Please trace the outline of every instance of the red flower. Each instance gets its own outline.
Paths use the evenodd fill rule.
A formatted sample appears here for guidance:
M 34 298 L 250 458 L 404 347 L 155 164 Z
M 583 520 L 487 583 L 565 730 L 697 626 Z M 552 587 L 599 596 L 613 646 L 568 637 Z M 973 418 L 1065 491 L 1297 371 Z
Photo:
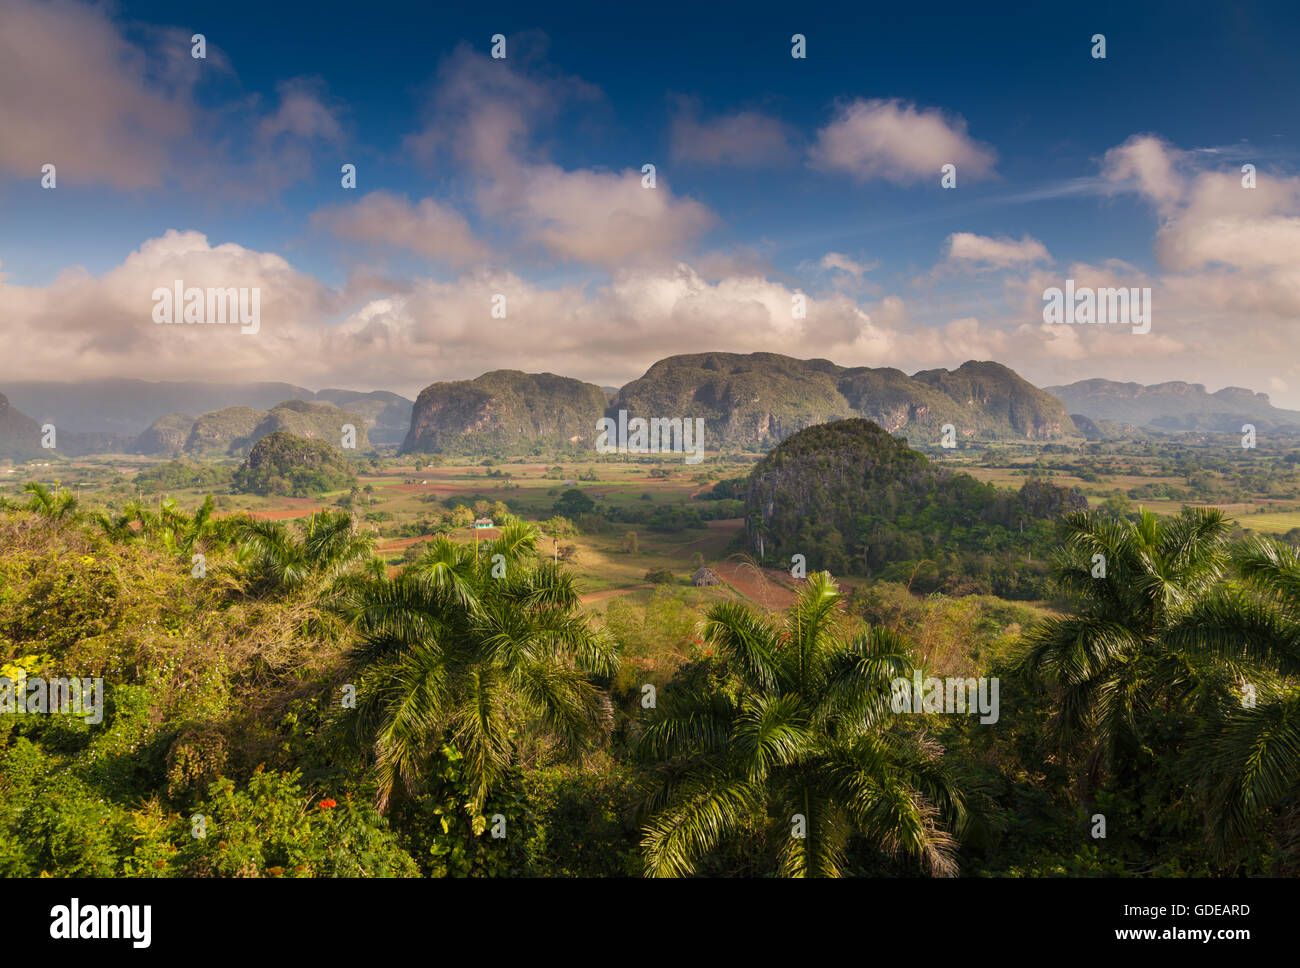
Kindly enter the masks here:
M 318 805 L 320 809 L 327 810 L 337 806 L 337 802 L 333 798 L 328 798 L 320 801 Z

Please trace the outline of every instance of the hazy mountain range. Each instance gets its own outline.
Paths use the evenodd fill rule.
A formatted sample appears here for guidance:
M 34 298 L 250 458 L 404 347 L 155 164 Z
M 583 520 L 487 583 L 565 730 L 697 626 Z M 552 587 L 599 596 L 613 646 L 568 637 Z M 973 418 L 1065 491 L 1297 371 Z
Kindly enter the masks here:
M 921 441 L 937 442 L 943 425 L 951 422 L 959 436 L 1049 440 L 1075 433 L 1063 404 L 998 363 L 969 362 L 954 370 L 928 370 L 910 376 L 891 368 L 844 368 L 826 360 L 801 360 L 775 354 L 704 353 L 670 357 L 653 364 L 646 373 L 609 396 L 604 388 L 551 374 L 532 375 L 514 371 L 494 371 L 475 380 L 433 384 L 419 394 L 403 451 L 477 452 L 485 446 L 510 450 L 542 444 L 595 444 L 597 420 L 626 411 L 629 417 L 703 418 L 708 448 L 766 449 L 808 425 L 865 416 L 890 432 L 912 433 Z
M 1273 407 L 1267 394 L 1231 386 L 1210 394 L 1204 385 L 1175 381 L 1146 386 L 1132 382 L 1124 383 L 1103 379 L 1088 379 L 1065 386 L 1052 386 L 1045 389 L 1064 402 L 1071 413 L 1080 413 L 1096 421 L 1111 421 L 1172 431 L 1206 431 L 1239 432 L 1243 422 L 1250 422 L 1262 431 L 1280 428 L 1300 428 L 1300 412 Z
M 102 380 L 79 383 L 17 382 L 0 387 L 0 457 L 28 459 L 49 453 L 40 447 L 40 425 L 56 425 L 58 452 L 71 456 L 105 451 L 191 457 L 242 456 L 260 438 L 276 430 L 333 441 L 344 423 L 355 423 L 359 450 L 400 443 L 402 450 L 453 453 L 502 452 L 594 443 L 597 421 L 605 416 L 703 417 L 708 447 L 767 449 L 807 426 L 860 416 L 921 443 L 936 441 L 945 423 L 967 438 L 1045 440 L 1116 433 L 1127 427 L 1165 431 L 1239 431 L 1244 421 L 1261 429 L 1300 428 L 1300 412 L 1274 408 L 1266 395 L 1233 386 L 1210 394 L 1202 384 L 1171 382 L 1148 386 L 1096 378 L 1039 390 L 1001 363 L 969 361 L 953 370 L 925 370 L 909 375 L 894 368 L 844 367 L 823 359 L 802 360 L 776 354 L 702 353 L 669 357 L 652 365 L 643 376 L 618 389 L 561 376 L 508 370 L 488 372 L 474 380 L 433 382 L 413 401 L 389 391 L 312 390 L 285 383 L 227 383 Z
M 369 437 L 376 443 L 399 442 L 409 430 L 411 399 L 383 390 L 369 392 L 335 389 L 314 391 L 288 383 L 259 382 L 241 383 L 215 383 L 195 381 L 157 382 L 127 379 L 107 379 L 72 383 L 27 381 L 7 383 L 0 387 L 11 406 L 41 424 L 48 423 L 75 433 L 109 433 L 135 437 L 168 413 L 197 415 L 236 406 L 266 411 L 288 400 L 329 403 L 359 413 L 374 421 Z

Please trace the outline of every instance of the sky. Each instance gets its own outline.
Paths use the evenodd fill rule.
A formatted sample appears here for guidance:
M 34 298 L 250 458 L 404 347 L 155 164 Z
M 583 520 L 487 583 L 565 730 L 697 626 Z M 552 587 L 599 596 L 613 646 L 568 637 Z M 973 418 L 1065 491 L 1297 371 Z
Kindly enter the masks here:
M 403 392 L 496 369 L 544 370 L 616 387 L 672 353 L 761 351 L 913 371 L 999 360 L 1040 386 L 1098 377 L 1149 384 L 1170 380 L 1248 387 L 1300 409 L 1300 368 L 1292 332 L 1300 317 L 1300 9 L 1294 3 L 950 4 L 568 4 L 552 12 L 536 4 L 185 3 L 0 0 L 0 381 L 23 379 L 265 380 Z M 156 324 L 154 292 L 179 280 L 187 287 L 246 287 L 260 292 L 258 329 Z M 1150 326 L 1046 324 L 1044 293 L 1072 279 L 1075 289 L 1150 289 Z M 342 185 L 346 164 L 355 165 L 356 187 Z

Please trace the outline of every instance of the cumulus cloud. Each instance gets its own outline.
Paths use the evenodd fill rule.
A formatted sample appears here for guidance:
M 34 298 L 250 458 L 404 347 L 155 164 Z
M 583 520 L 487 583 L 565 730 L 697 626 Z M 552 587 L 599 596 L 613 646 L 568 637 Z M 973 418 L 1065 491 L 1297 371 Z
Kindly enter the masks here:
M 1041 261 L 1050 261 L 1051 257 L 1043 243 L 1027 235 L 1023 236 L 1019 241 L 1007 238 L 993 238 L 965 232 L 951 234 L 947 240 L 947 258 L 950 263 L 971 263 L 986 266 L 1000 268 Z
M 440 67 L 423 127 L 405 141 L 416 157 L 427 162 L 448 153 L 466 165 L 476 179 L 475 198 L 481 214 L 504 222 L 555 257 L 614 269 L 631 263 L 672 262 L 717 220 L 715 215 L 700 202 L 674 195 L 660 173 L 654 187 L 644 187 L 640 169 L 613 172 L 591 169 L 566 169 L 549 161 L 534 143 L 534 132 L 568 103 L 599 101 L 599 91 L 579 79 L 550 73 L 540 66 L 530 74 L 462 46 Z
M 346 240 L 385 247 L 405 249 L 432 261 L 445 262 L 458 267 L 485 260 L 489 255 L 488 246 L 476 237 L 464 216 L 454 209 L 431 198 L 412 203 L 407 197 L 382 191 L 368 193 L 352 205 L 325 209 L 313 214 L 312 223 Z
M 841 253 L 833 252 L 827 252 L 820 261 L 819 265 L 822 269 L 837 270 L 848 273 L 856 278 L 860 278 L 867 272 L 876 267 L 878 263 L 863 263 L 856 261 Z
M 1281 333 L 1293 338 L 1289 325 L 1300 311 L 1300 177 L 1256 171 L 1255 188 L 1245 187 L 1240 168 L 1220 172 L 1203 166 L 1214 161 L 1214 154 L 1183 152 L 1153 135 L 1140 135 L 1109 151 L 1103 160 L 1103 174 L 1118 187 L 1126 187 L 1152 204 L 1160 219 L 1154 247 L 1160 266 L 1168 272 L 1161 282 L 1191 317 L 1201 317 L 1207 311 L 1264 317 L 1250 326 L 1265 340 L 1276 340 Z
M 320 79 L 295 78 L 279 82 L 273 104 L 256 94 L 216 107 L 202 106 L 196 92 L 201 82 L 234 78 L 229 59 L 210 41 L 203 60 L 190 57 L 192 31 L 171 27 L 144 27 L 139 44 L 128 39 L 111 17 L 112 7 L 68 1 L 5 0 L 0 13 L 0 170 L 34 180 L 45 163 L 55 164 L 61 185 L 97 184 L 129 190 L 174 186 L 248 198 L 264 197 L 312 174 L 312 145 L 340 142 L 344 136 L 339 107 L 330 103 Z
M 672 259 L 717 220 L 711 211 L 694 200 L 675 197 L 662 181 L 653 188 L 644 187 L 640 171 L 614 173 L 585 170 L 569 171 L 551 164 L 528 169 L 525 184 L 514 208 L 525 220 L 527 233 L 557 257 L 613 268 L 635 262 Z
M 792 144 L 793 134 L 786 124 L 778 119 L 754 110 L 747 110 L 706 118 L 700 118 L 697 104 L 693 100 L 681 99 L 678 116 L 673 121 L 671 136 L 672 155 L 675 160 L 712 166 L 745 168 L 788 163 L 797 156 Z
M 974 140 L 968 135 L 966 121 L 932 108 L 921 108 L 898 99 L 859 99 L 840 106 L 832 122 L 820 130 L 809 152 L 810 164 L 820 169 L 845 172 L 861 182 L 877 178 L 905 184 L 928 178 L 938 180 L 943 164 L 955 164 L 959 179 L 977 179 L 991 175 L 997 154 L 991 147 Z
M 0 168 L 35 179 L 44 163 L 55 163 L 61 181 L 106 183 L 119 188 L 134 189 L 159 185 L 168 165 L 168 149 L 192 130 L 195 113 L 186 83 L 164 84 L 152 66 L 149 53 L 125 41 L 103 8 L 60 0 L 48 4 L 25 0 L 8 0 L 0 6 L 0 149 Z M 172 35 L 171 43 L 187 43 L 188 39 Z
M 213 245 L 201 233 L 172 231 L 144 243 L 118 266 L 99 276 L 70 268 L 46 286 L 16 286 L 0 280 L 0 316 L 10 320 L 0 376 L 46 379 L 134 376 L 148 379 L 287 380 L 310 386 L 384 387 L 413 394 L 433 380 L 462 378 L 503 367 L 556 372 L 604 383 L 631 379 L 668 354 L 716 350 L 828 357 L 849 365 L 953 365 L 959 352 L 989 355 L 997 338 L 965 320 L 937 329 L 912 324 L 896 296 L 868 306 L 841 292 L 808 293 L 806 318 L 795 318 L 791 310 L 795 286 L 743 270 L 711 281 L 688 264 L 619 269 L 604 285 L 542 285 L 503 269 L 479 265 L 450 280 L 415 279 L 389 286 L 383 278 L 361 273 L 341 290 L 326 286 L 279 255 L 229 243 Z M 177 278 L 188 287 L 256 287 L 261 289 L 261 330 L 244 336 L 237 327 L 159 325 L 152 322 L 152 290 L 171 287 Z M 507 318 L 492 319 L 492 298 L 506 295 Z
M 230 242 L 213 246 L 202 233 L 170 231 L 147 242 L 118 265 L 98 278 L 75 266 L 64 271 L 46 286 L 19 286 L 0 280 L 0 314 L 6 319 L 5 356 L 11 377 L 22 373 L 33 379 L 86 379 L 128 375 L 143 378 L 281 379 L 270 374 L 292 370 L 308 345 L 314 320 L 339 310 L 338 295 L 276 254 L 251 250 Z M 154 289 L 170 288 L 180 279 L 187 288 L 260 288 L 261 328 L 256 336 L 241 334 L 238 326 L 157 325 L 152 319 Z
M 319 138 L 329 142 L 338 142 L 344 134 L 337 110 L 327 105 L 323 96 L 324 85 L 319 79 L 297 78 L 277 83 L 278 107 L 274 113 L 263 118 L 258 128 L 261 137 L 269 141 L 286 134 L 305 139 Z
M 1184 155 L 1154 135 L 1141 134 L 1132 136 L 1122 144 L 1107 151 L 1102 161 L 1102 176 L 1114 191 L 1125 187 L 1136 190 L 1153 200 L 1162 207 L 1177 202 L 1184 192 L 1184 180 L 1177 170 L 1177 166 Z

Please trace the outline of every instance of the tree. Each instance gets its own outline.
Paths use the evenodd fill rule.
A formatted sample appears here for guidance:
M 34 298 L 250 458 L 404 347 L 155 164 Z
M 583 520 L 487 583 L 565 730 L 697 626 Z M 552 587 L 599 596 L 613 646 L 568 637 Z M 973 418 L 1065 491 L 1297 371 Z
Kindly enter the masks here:
M 571 519 L 590 512 L 595 508 L 595 502 L 580 490 L 572 488 L 563 492 L 554 506 L 554 514 Z
M 439 536 L 416 562 L 393 579 L 381 575 L 348 591 L 346 608 L 362 640 L 353 657 L 358 680 L 358 729 L 372 752 L 378 804 L 382 811 L 399 789 L 412 794 L 421 788 L 430 756 L 446 743 L 464 755 L 476 810 L 508 772 L 526 742 L 558 743 L 572 753 L 609 733 L 613 720 L 608 698 L 591 682 L 591 675 L 612 675 L 619 663 L 610 639 L 590 629 L 581 614 L 572 576 L 547 561 L 532 565 L 538 534 L 534 525 L 513 521 L 476 556 L 473 549 Z
M 624 553 L 631 554 L 636 554 L 638 550 L 638 536 L 636 530 L 630 530 L 625 533 L 622 542 L 622 549 Z
M 1245 587 L 1225 587 L 1197 605 L 1171 633 L 1172 643 L 1217 659 L 1227 667 L 1239 695 L 1220 705 L 1203 752 L 1201 776 L 1209 804 L 1209 825 L 1220 853 L 1255 830 L 1264 813 L 1300 792 L 1300 690 L 1295 683 L 1300 672 L 1300 554 L 1287 544 L 1258 537 L 1233 553 L 1233 564 Z
M 57 484 L 53 491 L 38 482 L 31 481 L 24 484 L 22 491 L 31 495 L 25 509 L 36 513 L 55 523 L 76 522 L 82 515 L 77 498 L 71 491 L 58 489 Z
M 1140 750 L 1149 739 L 1152 712 L 1173 703 L 1190 712 L 1222 700 L 1229 686 L 1221 664 L 1203 653 L 1181 648 L 1170 636 L 1223 578 L 1229 527 L 1217 509 L 1185 508 L 1180 515 L 1162 520 L 1144 510 L 1136 522 L 1105 518 L 1095 512 L 1075 512 L 1065 517 L 1065 547 L 1053 566 L 1056 582 L 1076 603 L 1074 615 L 1044 620 L 1029 633 L 1022 666 L 1030 673 L 1042 676 L 1060 690 L 1060 711 L 1055 720 L 1062 743 L 1081 741 L 1092 745 L 1091 766 L 1095 776 L 1103 770 L 1134 770 Z
M 916 858 L 933 874 L 955 873 L 954 839 L 944 823 L 961 830 L 968 819 L 964 799 L 938 758 L 935 748 L 901 726 L 890 711 L 890 681 L 911 672 L 905 640 L 878 626 L 850 639 L 838 631 L 840 591 L 827 573 L 815 573 L 786 613 L 783 627 L 771 624 L 745 605 L 732 602 L 715 605 L 707 615 L 703 638 L 719 652 L 723 665 L 720 683 L 667 692 L 657 716 L 637 739 L 638 756 L 657 764 L 661 786 L 649 803 L 653 812 L 644 829 L 645 871 L 650 876 L 690 875 L 704 855 L 757 822 L 770 828 L 778 839 L 778 869 L 787 876 L 839 876 L 849 835 L 855 833 L 886 853 Z M 803 836 L 795 835 L 791 825 L 800 822 Z
M 323 511 L 309 516 L 302 525 L 300 534 L 295 534 L 285 523 L 276 521 L 254 521 L 241 523 L 238 534 L 241 545 L 239 561 L 247 586 L 256 593 L 311 591 L 324 594 L 334 590 L 342 576 L 371 558 L 373 544 L 370 536 L 357 532 L 350 513 Z

